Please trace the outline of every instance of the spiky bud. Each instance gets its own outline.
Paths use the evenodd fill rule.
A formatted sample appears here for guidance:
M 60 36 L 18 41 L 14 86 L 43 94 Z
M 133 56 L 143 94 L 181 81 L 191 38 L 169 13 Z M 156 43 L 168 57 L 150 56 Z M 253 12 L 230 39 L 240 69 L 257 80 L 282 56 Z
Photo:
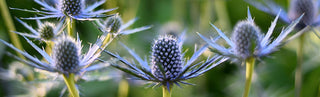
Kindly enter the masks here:
M 58 43 L 55 43 L 53 51 L 53 57 L 55 64 L 56 68 L 60 71 L 65 74 L 76 73 L 77 73 L 78 69 L 79 69 L 80 57 L 80 48 L 76 42 L 75 41 L 75 40 L 65 36 L 61 36 L 63 37 L 56 42 Z
M 78 15 L 80 13 L 81 9 L 81 0 L 62 0 L 62 9 L 61 7 L 62 12 L 66 15 L 72 15 L 70 16 Z
M 253 22 L 247 21 L 240 21 L 242 22 L 237 23 L 234 29 L 232 36 L 232 41 L 233 41 L 235 45 L 233 49 L 236 55 L 244 59 L 245 59 L 249 57 L 254 55 L 255 51 L 255 49 L 259 48 L 259 43 L 260 39 L 259 38 L 260 34 L 260 30 Z
M 289 12 L 289 17 L 291 20 L 295 20 L 296 19 L 302 15 L 304 12 L 304 15 L 301 20 L 301 21 L 298 25 L 298 27 L 302 28 L 306 26 L 307 25 L 312 25 L 310 24 L 314 23 L 318 10 L 318 5 L 316 4 L 319 4 L 313 1 L 315 0 L 291 0 L 291 2 Z
M 165 36 L 156 40 L 152 48 L 152 73 L 158 78 L 165 80 L 171 80 L 176 77 L 181 70 L 182 68 L 182 59 L 181 50 L 177 42 L 177 40 L 169 36 Z M 163 70 L 157 66 L 161 66 L 162 67 L 164 72 L 160 72 Z M 165 79 L 163 75 L 163 74 L 165 74 Z
M 39 26 L 38 32 L 40 32 L 40 37 L 43 39 L 47 40 L 51 40 L 55 37 L 54 28 L 55 30 L 55 25 L 51 23 L 47 22 L 45 22 L 44 24 L 43 22 L 43 26 L 42 24 L 40 28 Z
M 122 24 L 122 20 L 120 16 L 118 15 L 114 15 L 114 16 L 107 18 L 105 25 L 107 29 L 108 29 L 110 33 L 117 33 L 119 30 Z

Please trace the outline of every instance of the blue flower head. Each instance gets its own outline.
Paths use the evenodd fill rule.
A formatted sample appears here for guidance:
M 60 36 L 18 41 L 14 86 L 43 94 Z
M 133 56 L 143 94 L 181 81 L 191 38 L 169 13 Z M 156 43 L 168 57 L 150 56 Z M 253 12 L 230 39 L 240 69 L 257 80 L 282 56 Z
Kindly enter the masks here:
M 57 38 L 58 38 L 61 32 L 63 31 L 64 27 L 63 22 L 60 22 L 57 24 L 49 22 L 41 22 L 40 20 L 36 20 L 38 25 L 37 24 L 38 28 L 34 28 L 30 25 L 29 25 L 21 20 L 17 18 L 16 18 L 22 25 L 28 29 L 31 33 L 26 33 L 18 32 L 14 32 L 17 33 L 23 36 L 36 39 L 37 40 L 46 41 L 44 42 L 49 41 L 53 41 Z
M 301 20 L 296 27 L 298 29 L 302 29 L 307 26 L 311 26 L 316 27 L 320 25 L 320 17 L 316 15 L 318 15 L 318 11 L 319 7 L 318 5 L 320 2 L 319 0 L 291 0 L 290 3 L 289 11 L 282 11 L 279 16 L 280 20 L 281 20 L 286 23 L 289 24 L 293 21 L 297 19 L 303 14 L 305 15 L 303 16 Z M 260 10 L 275 16 L 277 15 L 279 9 L 284 9 L 284 8 L 277 4 L 272 0 L 244 0 L 255 7 Z
M 102 46 L 102 41 L 106 38 L 107 34 L 108 33 L 103 33 L 103 35 L 97 39 L 96 43 L 93 44 L 85 54 L 81 54 L 82 51 L 81 42 L 78 37 L 76 40 L 68 36 L 64 35 L 60 36 L 57 40 L 58 41 L 52 41 L 54 44 L 51 55 L 47 53 L 42 49 L 40 48 L 31 41 L 28 38 L 24 37 L 27 42 L 39 53 L 41 54 L 41 56 L 47 61 L 42 61 L 36 57 L 34 57 L 28 53 L 24 51 L 18 49 L 11 44 L 1 39 L 0 40 L 3 43 L 14 50 L 22 54 L 27 59 L 22 59 L 10 53 L 9 54 L 18 60 L 32 67 L 43 70 L 51 72 L 54 72 L 67 75 L 72 73 L 75 74 L 81 74 L 87 71 L 95 70 L 104 67 L 102 66 L 95 66 L 98 65 L 94 64 L 96 59 L 97 60 L 100 55 L 101 51 L 98 49 L 103 49 L 107 46 Z M 104 65 L 102 64 L 98 64 L 99 65 Z
M 109 12 L 114 10 L 118 8 L 108 9 L 103 9 L 95 11 L 94 10 L 94 9 L 103 4 L 104 4 L 105 0 L 102 0 L 95 3 L 91 5 L 87 5 L 85 0 L 52 0 L 52 2 L 48 2 L 39 0 L 33 0 L 44 8 L 40 9 L 42 10 L 32 9 L 34 10 L 21 9 L 15 8 L 11 8 L 13 9 L 30 12 L 38 13 L 40 15 L 37 17 L 23 18 L 26 19 L 38 19 L 57 18 L 63 18 L 69 17 L 76 20 L 92 20 L 96 18 L 104 17 L 108 17 L 110 15 L 104 15 L 103 13 Z M 55 3 L 53 4 L 48 4 L 50 3 Z
M 220 36 L 213 40 L 209 39 L 198 33 L 198 35 L 210 45 L 214 51 L 222 55 L 230 57 L 237 60 L 245 60 L 250 57 L 259 58 L 266 56 L 275 51 L 282 45 L 283 45 L 283 41 L 286 37 L 294 28 L 302 17 L 303 16 L 301 16 L 290 24 L 289 26 L 285 28 L 281 31 L 279 36 L 273 39 L 273 41 L 272 42 L 271 36 L 275 27 L 281 11 L 280 11 L 275 19 L 272 23 L 268 31 L 265 35 L 261 33 L 259 28 L 255 25 L 250 13 L 250 11 L 248 8 L 248 16 L 247 20 L 238 22 L 235 27 L 233 31 L 231 39 L 226 36 L 222 31 L 212 24 L 210 26 L 214 27 Z M 224 47 L 216 43 L 216 42 L 221 36 L 227 43 L 230 47 Z M 287 40 L 290 40 L 295 37 L 291 37 L 291 38 Z
M 164 36 L 159 38 L 154 42 L 152 49 L 152 54 L 150 63 L 151 67 L 149 66 L 147 61 L 140 58 L 134 51 L 123 45 L 136 60 L 140 64 L 138 65 L 133 62 L 130 62 L 116 54 L 110 52 L 105 50 L 106 53 L 115 58 L 124 64 L 124 66 L 115 63 L 111 63 L 111 67 L 112 66 L 127 73 L 132 75 L 138 79 L 148 81 L 154 82 L 153 85 L 158 86 L 162 85 L 167 87 L 168 91 L 175 84 L 179 86 L 180 83 L 185 84 L 190 84 L 183 81 L 189 79 L 190 79 L 198 76 L 202 74 L 223 62 L 228 59 L 224 57 L 220 56 L 215 56 L 204 61 L 199 63 L 193 63 L 206 49 L 208 45 L 204 46 L 194 53 L 192 57 L 189 60 L 183 59 L 183 54 L 181 51 L 182 46 L 182 42 L 183 37 L 179 37 L 178 39 L 174 38 L 171 36 Z

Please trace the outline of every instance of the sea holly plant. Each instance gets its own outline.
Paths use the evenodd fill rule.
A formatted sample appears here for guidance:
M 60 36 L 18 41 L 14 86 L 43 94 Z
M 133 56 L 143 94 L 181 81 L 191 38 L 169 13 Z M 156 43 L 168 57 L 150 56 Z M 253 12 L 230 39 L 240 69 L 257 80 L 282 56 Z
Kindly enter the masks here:
M 123 45 L 139 64 L 136 64 L 125 59 L 118 55 L 106 50 L 103 51 L 114 58 L 124 64 L 111 63 L 111 67 L 112 66 L 122 71 L 134 76 L 136 79 L 154 82 L 154 86 L 163 86 L 163 97 L 171 97 L 172 89 L 174 84 L 180 87 L 180 84 L 185 84 L 192 85 L 184 81 L 193 78 L 197 77 L 213 68 L 228 59 L 224 57 L 216 55 L 216 56 L 209 58 L 205 61 L 197 63 L 194 63 L 200 55 L 206 50 L 208 45 L 204 46 L 194 53 L 190 59 L 184 59 L 184 54 L 181 52 L 183 35 L 177 39 L 171 36 L 166 35 L 161 37 L 154 41 L 152 48 L 152 54 L 151 58 L 150 67 L 148 63 L 150 63 L 146 59 L 144 60 L 132 50 L 127 47 L 128 46 Z
M 316 29 L 315 28 L 320 26 L 320 21 L 319 8 L 320 0 L 290 0 L 290 6 L 288 11 L 282 11 L 280 15 L 280 20 L 284 21 L 285 23 L 290 24 L 290 22 L 296 19 L 301 15 L 304 14 L 304 16 L 295 28 L 298 30 L 302 30 L 307 26 L 311 27 L 303 32 L 308 32 L 311 28 L 311 30 L 319 39 L 320 37 Z M 305 34 L 303 33 L 302 34 L 299 38 L 299 44 L 297 50 L 297 64 L 295 74 L 295 90 L 296 96 L 300 97 L 300 93 L 302 81 L 302 75 L 303 53 L 304 48 Z M 244 0 L 258 9 L 272 15 L 276 15 L 277 10 L 282 9 L 282 7 L 274 2 L 273 0 L 260 0 L 262 1 L 256 0 Z
M 275 38 L 272 40 L 271 36 L 275 27 L 281 11 L 280 11 L 275 19 L 272 23 L 266 34 L 262 34 L 258 26 L 255 25 L 254 21 L 251 16 L 249 8 L 248 9 L 248 15 L 247 20 L 242 21 L 238 22 L 234 28 L 231 38 L 231 39 L 226 36 L 222 31 L 212 24 L 211 25 L 218 33 L 227 43 L 230 47 L 224 47 L 215 42 L 218 40 L 212 40 L 207 38 L 199 33 L 197 34 L 212 47 L 211 49 L 215 52 L 228 57 L 231 59 L 240 61 L 246 64 L 246 79 L 243 97 L 248 97 L 250 89 L 251 84 L 252 76 L 254 69 L 255 60 L 268 55 L 274 52 L 285 43 L 289 40 L 285 42 L 283 42 L 286 37 L 289 33 L 291 33 L 294 28 L 298 23 L 302 17 L 302 16 L 295 20 L 289 25 L 280 32 L 279 36 Z M 289 39 L 295 38 L 297 36 L 293 36 Z M 301 33 L 303 32 L 299 32 L 297 34 Z
M 8 54 L 12 56 L 18 60 L 32 67 L 50 72 L 62 74 L 63 76 L 66 84 L 70 93 L 73 97 L 79 97 L 79 93 L 77 88 L 75 85 L 75 75 L 80 75 L 88 71 L 99 69 L 98 67 L 102 68 L 104 66 L 98 66 L 94 65 L 95 61 L 100 55 L 101 51 L 99 51 L 99 49 L 103 49 L 107 46 L 102 46 L 102 43 L 106 37 L 108 33 L 102 33 L 104 34 L 97 39 L 97 40 L 89 49 L 85 54 L 82 54 L 82 49 L 81 42 L 78 36 L 76 40 L 75 39 L 69 36 L 65 35 L 60 36 L 56 41 L 53 41 L 54 45 L 52 49 L 52 54 L 50 55 L 40 48 L 35 44 L 31 41 L 25 37 L 24 37 L 27 42 L 45 59 L 45 61 L 41 61 L 36 57 L 34 57 L 28 53 L 24 51 L 18 49 L 11 44 L 1 39 L 0 40 L 3 43 L 14 50 L 20 52 L 25 58 L 26 56 L 26 60 L 20 58 L 10 53 Z

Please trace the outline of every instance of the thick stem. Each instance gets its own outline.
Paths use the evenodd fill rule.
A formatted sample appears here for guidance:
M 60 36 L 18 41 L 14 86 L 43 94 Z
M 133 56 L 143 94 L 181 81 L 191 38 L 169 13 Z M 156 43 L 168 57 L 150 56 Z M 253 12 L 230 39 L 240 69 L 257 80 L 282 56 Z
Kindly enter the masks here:
M 254 70 L 255 58 L 251 57 L 252 58 L 248 58 L 246 61 L 246 75 L 245 88 L 244 92 L 243 97 L 248 97 L 250 90 L 252 78 L 253 72 Z
M 173 88 L 169 87 L 171 89 L 167 89 L 167 86 L 163 85 L 162 87 L 163 93 L 163 97 L 171 97 L 172 89 Z
M 119 88 L 118 93 L 119 96 L 117 97 L 127 97 L 128 96 L 129 86 L 128 81 L 126 79 L 122 79 L 119 84 Z
M 303 45 L 305 38 L 305 34 L 302 34 L 299 38 L 299 44 L 298 44 L 299 46 L 297 50 L 297 64 L 295 74 L 295 97 L 300 97 L 301 90 L 302 76 L 302 72 L 303 56 L 303 51 L 304 47 Z
M 72 97 L 79 97 L 79 93 L 77 88 L 76 87 L 74 78 L 74 74 L 73 73 L 68 75 L 63 74 L 63 77 L 68 89 L 68 90 Z
M 11 31 L 16 31 L 15 27 L 14 25 L 10 14 L 5 0 L 0 0 L 0 7 L 2 14 L 3 19 L 8 31 L 12 44 L 17 48 L 21 50 L 23 49 L 22 44 L 21 46 L 20 40 L 17 35 L 17 34 Z M 21 54 L 17 52 L 17 54 L 20 58 L 25 59 L 22 55 L 23 54 Z

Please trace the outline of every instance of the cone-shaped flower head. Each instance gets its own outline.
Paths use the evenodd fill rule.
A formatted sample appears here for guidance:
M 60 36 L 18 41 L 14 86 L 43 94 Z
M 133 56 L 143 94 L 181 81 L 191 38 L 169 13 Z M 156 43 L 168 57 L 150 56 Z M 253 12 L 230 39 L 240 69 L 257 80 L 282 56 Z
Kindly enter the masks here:
M 111 63 L 111 67 L 112 66 L 129 74 L 130 74 L 139 79 L 154 82 L 153 86 L 154 85 L 161 85 L 166 86 L 168 90 L 175 84 L 179 86 L 180 83 L 185 84 L 190 84 L 183 81 L 189 79 L 190 79 L 198 76 L 208 71 L 228 59 L 224 57 L 220 56 L 215 56 L 204 61 L 199 63 L 194 62 L 206 49 L 208 46 L 207 44 L 195 52 L 189 60 L 184 60 L 183 55 L 181 51 L 182 44 L 184 37 L 183 38 L 184 32 L 180 37 L 176 38 L 166 35 L 155 40 L 152 50 L 151 63 L 150 61 L 151 68 L 146 60 L 141 59 L 134 51 L 123 45 L 127 50 L 136 60 L 139 64 L 131 63 L 118 55 L 105 50 L 110 56 L 114 57 L 126 66 L 119 65 L 115 63 Z
M 152 72 L 155 76 L 155 77 L 166 80 L 171 80 L 178 76 L 178 75 L 181 70 L 183 65 L 182 63 L 182 59 L 181 50 L 178 44 L 177 40 L 169 36 L 165 36 L 156 40 L 152 48 L 152 60 L 151 58 L 152 64 Z M 160 65 L 162 69 L 163 67 L 164 72 L 161 72 L 162 70 L 161 71 L 159 67 Z M 164 77 L 163 75 L 164 73 Z
M 304 14 L 304 16 L 301 20 L 299 24 L 298 24 L 300 28 L 301 29 L 307 25 L 312 25 L 316 19 L 316 16 L 318 12 L 318 3 L 317 3 L 313 0 L 291 0 L 290 7 L 288 14 L 290 19 L 293 20 L 294 20 L 298 18 L 303 14 Z
M 240 22 L 235 26 L 231 39 L 226 36 L 222 31 L 212 24 L 211 24 L 216 30 L 220 36 L 219 36 L 213 40 L 207 38 L 199 33 L 198 34 L 201 38 L 207 42 L 214 50 L 212 50 L 222 55 L 227 56 L 236 60 L 244 61 L 250 57 L 258 58 L 269 55 L 269 54 L 274 52 L 275 51 L 282 45 L 287 42 L 283 42 L 283 41 L 286 37 L 294 28 L 300 20 L 302 16 L 295 20 L 287 27 L 283 29 L 277 37 L 272 40 L 270 38 L 276 25 L 277 19 L 278 19 L 281 12 L 282 11 L 280 11 L 275 19 L 272 23 L 268 31 L 265 35 L 261 34 L 259 28 L 255 25 L 253 20 L 251 16 L 250 10 L 248 8 L 248 19 Z M 221 46 L 215 42 L 220 38 L 220 37 L 224 39 L 230 47 L 228 48 Z M 292 39 L 298 35 L 294 35 L 295 36 L 291 37 L 289 38 Z
M 61 32 L 63 31 L 64 27 L 63 22 L 60 22 L 56 24 L 51 22 L 41 22 L 40 20 L 36 20 L 38 25 L 38 26 L 37 30 L 31 26 L 21 20 L 17 18 L 16 18 L 19 22 L 31 32 L 29 35 L 29 33 L 15 32 L 16 33 L 21 34 L 19 35 L 25 36 L 31 38 L 35 38 L 35 39 L 47 42 L 48 41 L 53 41 L 57 38 L 58 38 Z
M 80 52 L 81 48 L 79 44 L 77 44 L 75 40 L 70 38 L 64 37 L 63 36 L 60 40 L 55 43 L 53 50 L 53 59 L 55 63 L 56 68 L 66 74 L 75 73 L 77 73 L 79 69 L 80 61 Z
M 40 31 L 40 35 L 42 39 L 49 40 L 53 40 L 51 39 L 55 38 L 55 31 L 54 33 L 55 30 L 54 29 L 56 28 L 54 24 L 49 22 L 44 22 L 42 26 L 41 24 L 41 26 L 38 30 L 39 33 Z
M 41 10 L 34 9 L 34 10 L 21 9 L 17 8 L 11 8 L 13 9 L 30 12 L 36 13 L 40 16 L 39 17 L 35 17 L 25 18 L 23 19 L 38 19 L 57 18 L 63 18 L 69 17 L 76 20 L 96 20 L 96 18 L 107 17 L 111 16 L 109 15 L 104 15 L 104 13 L 112 11 L 116 9 L 117 8 L 109 9 L 105 9 L 107 10 L 102 9 L 95 11 L 93 10 L 103 4 L 106 0 L 95 1 L 95 3 L 91 4 L 87 4 L 88 1 L 84 0 L 51 0 L 51 2 L 49 2 L 42 0 L 33 0 L 37 3 L 43 7 Z
M 260 30 L 253 22 L 247 21 L 242 21 L 238 23 L 237 23 L 234 29 L 231 40 L 233 41 L 235 45 L 233 49 L 234 49 L 235 53 L 237 56 L 241 56 L 244 60 L 245 59 L 249 57 L 254 56 L 254 51 L 257 49 L 259 49 L 260 37 L 259 39 L 260 34 Z
M 62 0 L 62 4 L 61 9 L 63 13 L 67 15 L 71 15 L 71 16 L 80 14 L 81 10 L 81 0 Z
M 119 32 L 120 28 L 122 25 L 122 19 L 121 18 L 118 14 L 111 17 L 108 17 L 105 24 L 106 28 L 108 29 L 110 33 L 115 33 Z

